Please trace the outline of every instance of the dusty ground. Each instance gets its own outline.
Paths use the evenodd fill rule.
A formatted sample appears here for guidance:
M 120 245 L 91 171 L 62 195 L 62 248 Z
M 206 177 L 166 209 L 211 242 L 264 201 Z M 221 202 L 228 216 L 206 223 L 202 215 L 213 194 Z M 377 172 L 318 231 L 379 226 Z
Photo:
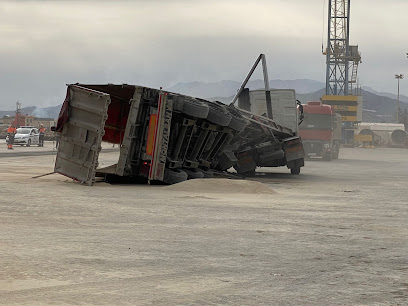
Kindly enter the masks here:
M 343 149 L 339 160 L 330 162 L 308 162 L 300 176 L 290 176 L 287 169 L 263 169 L 272 173 L 258 176 L 250 182 L 229 180 L 188 182 L 175 186 L 110 185 L 98 182 L 94 187 L 82 186 L 60 175 L 51 175 L 36 179 L 30 177 L 52 171 L 55 156 L 45 152 L 52 150 L 52 144 L 47 142 L 44 148 L 16 148 L 13 156 L 0 144 L 0 189 L 2 193 L 0 205 L 0 304 L 62 304 L 211 305 L 215 304 L 270 305 L 408 305 L 408 150 L 394 149 Z M 102 166 L 115 159 L 115 151 L 102 155 Z M 201 193 L 203 187 L 207 186 L 211 192 Z M 22 156 L 31 151 L 38 156 Z

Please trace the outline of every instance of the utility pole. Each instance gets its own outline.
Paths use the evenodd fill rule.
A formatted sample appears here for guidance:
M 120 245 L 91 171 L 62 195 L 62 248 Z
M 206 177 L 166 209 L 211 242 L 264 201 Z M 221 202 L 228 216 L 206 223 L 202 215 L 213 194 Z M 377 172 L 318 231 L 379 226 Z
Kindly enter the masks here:
M 396 74 L 395 77 L 397 79 L 398 83 L 397 101 L 397 113 L 396 120 L 397 118 L 397 123 L 399 123 L 400 109 L 400 101 L 399 97 L 400 93 L 399 95 L 400 89 L 400 80 L 404 78 L 404 75 L 402 74 Z

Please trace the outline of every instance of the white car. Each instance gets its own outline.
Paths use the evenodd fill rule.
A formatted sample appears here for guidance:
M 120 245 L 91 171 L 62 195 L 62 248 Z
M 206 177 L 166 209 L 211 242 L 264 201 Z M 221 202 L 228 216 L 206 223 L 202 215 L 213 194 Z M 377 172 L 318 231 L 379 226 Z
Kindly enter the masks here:
M 37 128 L 31 127 L 22 127 L 18 128 L 14 138 L 14 145 L 19 145 L 23 146 L 25 145 L 29 147 L 30 145 L 35 144 L 39 145 L 39 132 Z M 6 142 L 8 143 L 8 135 L 6 138 Z

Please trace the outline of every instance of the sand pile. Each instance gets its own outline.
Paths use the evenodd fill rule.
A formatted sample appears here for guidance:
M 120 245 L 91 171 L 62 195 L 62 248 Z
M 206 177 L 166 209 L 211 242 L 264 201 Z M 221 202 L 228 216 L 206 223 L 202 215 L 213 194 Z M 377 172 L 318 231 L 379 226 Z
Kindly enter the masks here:
M 264 184 L 259 182 L 244 180 L 222 179 L 193 179 L 173 185 L 164 188 L 169 190 L 178 191 L 190 192 L 195 193 L 212 193 L 235 194 L 272 194 L 276 193 L 275 191 Z

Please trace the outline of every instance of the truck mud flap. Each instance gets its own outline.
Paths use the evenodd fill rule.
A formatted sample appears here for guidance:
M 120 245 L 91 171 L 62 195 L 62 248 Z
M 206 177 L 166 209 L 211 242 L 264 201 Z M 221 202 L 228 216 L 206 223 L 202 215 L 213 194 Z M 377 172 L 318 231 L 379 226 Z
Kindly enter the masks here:
M 238 162 L 234 167 L 237 172 L 237 173 L 241 174 L 254 172 L 257 166 L 255 153 L 253 150 L 246 150 L 241 152 L 240 152 L 237 157 L 238 158 Z
M 302 143 L 300 137 L 291 137 L 283 140 L 283 149 L 285 153 L 286 161 L 288 162 L 293 160 L 302 159 L 303 159 L 305 155 Z

